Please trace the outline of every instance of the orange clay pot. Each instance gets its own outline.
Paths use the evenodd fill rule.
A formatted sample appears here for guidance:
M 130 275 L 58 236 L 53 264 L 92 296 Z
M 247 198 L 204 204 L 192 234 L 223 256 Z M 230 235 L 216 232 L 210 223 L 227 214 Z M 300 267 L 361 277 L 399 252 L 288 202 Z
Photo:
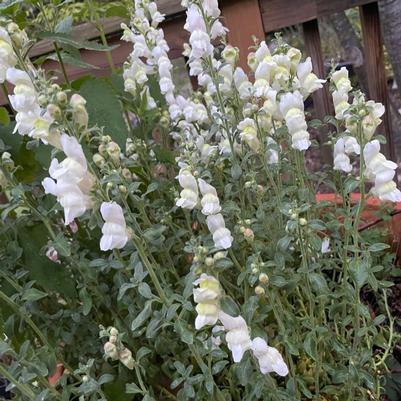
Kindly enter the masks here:
M 366 199 L 365 207 L 361 214 L 360 230 L 363 230 L 373 228 L 380 228 L 389 234 L 389 242 L 392 246 L 392 250 L 396 253 L 396 258 L 395 260 L 396 264 L 401 263 L 401 202 L 394 204 L 381 201 L 378 198 L 368 197 Z M 342 205 L 342 197 L 333 193 L 328 193 L 326 194 L 317 194 L 315 199 L 319 202 L 324 201 L 335 203 L 337 205 Z M 383 204 L 387 204 L 391 207 L 392 205 L 391 219 L 384 221 L 377 216 L 376 213 Z M 360 194 L 354 192 L 351 196 L 351 200 L 353 204 L 359 202 L 360 198 Z

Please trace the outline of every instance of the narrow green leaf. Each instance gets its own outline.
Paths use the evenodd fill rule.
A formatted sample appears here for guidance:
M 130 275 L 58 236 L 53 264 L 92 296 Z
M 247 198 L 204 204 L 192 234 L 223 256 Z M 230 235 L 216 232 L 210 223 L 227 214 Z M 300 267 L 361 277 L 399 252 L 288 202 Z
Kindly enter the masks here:
M 42 39 L 47 39 L 61 44 L 65 44 L 74 47 L 78 49 L 82 49 L 98 51 L 109 51 L 114 49 L 119 46 L 106 46 L 93 41 L 80 40 L 67 33 L 63 33 L 59 32 L 60 33 L 44 32 L 38 33 L 38 37 Z

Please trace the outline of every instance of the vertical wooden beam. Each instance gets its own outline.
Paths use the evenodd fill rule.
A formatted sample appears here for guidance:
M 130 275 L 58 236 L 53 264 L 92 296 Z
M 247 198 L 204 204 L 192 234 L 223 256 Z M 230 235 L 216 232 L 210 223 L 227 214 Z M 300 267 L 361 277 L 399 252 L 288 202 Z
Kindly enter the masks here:
M 321 42 L 317 18 L 303 23 L 303 29 L 306 52 L 311 57 L 314 73 L 320 78 L 324 78 L 326 74 L 325 71 L 321 47 Z M 316 117 L 321 120 L 327 115 L 332 114 L 332 107 L 326 83 L 321 89 L 314 92 L 312 95 L 315 112 Z M 322 156 L 323 162 L 330 163 L 332 159 L 331 149 L 327 146 L 321 146 Z M 327 133 L 323 129 L 320 133 L 321 138 L 320 143 L 323 144 L 327 141 Z
M 376 2 L 360 6 L 360 15 L 364 47 L 365 61 L 367 75 L 368 79 L 369 97 L 374 100 L 382 103 L 386 108 L 386 112 L 383 117 L 383 122 L 379 127 L 379 131 L 384 132 L 387 142 L 384 148 L 384 154 L 395 161 L 395 150 L 392 132 L 390 110 L 388 99 L 387 81 L 385 71 L 383 49 L 383 42 L 381 33 L 378 4 Z
M 222 14 L 224 18 L 222 23 L 229 29 L 228 36 L 228 43 L 239 48 L 240 52 L 240 56 L 239 65 L 247 72 L 249 72 L 249 68 L 247 64 L 247 56 L 249 52 L 249 47 L 254 45 L 252 37 L 253 36 L 260 40 L 265 40 L 265 32 L 258 0 L 227 0 L 221 2 Z

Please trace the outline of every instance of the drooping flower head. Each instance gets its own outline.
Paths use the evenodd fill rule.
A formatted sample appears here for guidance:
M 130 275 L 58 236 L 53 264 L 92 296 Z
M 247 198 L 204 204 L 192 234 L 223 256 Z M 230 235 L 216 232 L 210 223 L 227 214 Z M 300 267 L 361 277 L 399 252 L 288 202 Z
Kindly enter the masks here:
M 125 221 L 123 211 L 120 205 L 114 202 L 103 202 L 100 209 L 103 218 L 105 222 L 102 228 L 103 235 L 100 242 L 100 248 L 102 251 L 106 251 L 114 249 L 122 249 L 126 244 L 128 240 L 128 235 Z

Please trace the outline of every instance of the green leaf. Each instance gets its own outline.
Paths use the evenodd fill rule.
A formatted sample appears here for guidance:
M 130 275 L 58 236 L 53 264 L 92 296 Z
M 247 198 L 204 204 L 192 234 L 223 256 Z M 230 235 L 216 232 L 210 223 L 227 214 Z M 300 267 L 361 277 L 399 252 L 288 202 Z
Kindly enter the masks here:
M 310 273 L 309 276 L 308 275 L 312 287 L 318 295 L 326 294 L 328 292 L 328 288 L 327 283 L 325 279 L 321 274 L 315 273 Z
M 178 319 L 174 325 L 174 329 L 175 331 L 180 337 L 183 342 L 190 345 L 193 344 L 193 334 L 186 326 L 185 328 L 185 323 L 184 323 L 179 320 Z
M 316 345 L 315 336 L 313 332 L 309 332 L 306 336 L 303 346 L 306 353 L 315 360 L 316 360 L 316 353 L 317 349 Z
M 145 304 L 144 308 L 142 310 L 132 322 L 131 325 L 131 330 L 134 331 L 140 327 L 151 315 L 152 311 L 151 307 L 153 300 L 148 300 Z
M 86 69 L 98 69 L 100 68 L 96 66 L 85 62 L 78 58 L 66 52 L 61 52 L 60 54 L 62 60 L 64 64 L 73 65 Z M 58 57 L 54 54 L 51 55 L 46 58 L 51 60 L 59 62 Z
M 86 107 L 89 115 L 89 121 L 90 125 L 97 125 L 100 127 L 104 127 L 105 134 L 109 135 L 123 148 L 128 137 L 129 133 L 123 114 L 123 108 L 113 88 L 103 79 L 93 78 L 83 83 L 79 92 L 87 101 Z
M 90 312 L 92 308 L 92 298 L 86 289 L 87 288 L 82 288 L 79 292 L 79 297 L 83 304 L 82 307 L 82 312 L 84 316 L 87 316 Z
M 148 284 L 144 282 L 141 282 L 138 287 L 138 290 L 140 294 L 144 297 L 148 299 L 151 299 L 152 297 L 152 293 L 150 288 Z
M 31 288 L 24 292 L 24 293 L 22 297 L 22 300 L 29 301 L 36 301 L 40 299 L 44 298 L 48 295 L 47 294 L 35 288 Z
M 368 261 L 355 259 L 350 262 L 349 269 L 352 276 L 357 286 L 361 288 L 367 281 L 369 276 L 368 263 L 366 262 Z
M 127 394 L 141 394 L 144 392 L 134 383 L 130 383 L 126 384 L 126 390 L 125 390 Z
M 0 107 L 0 124 L 7 126 L 8 126 L 10 122 L 10 118 L 7 109 L 4 107 Z
M 65 44 L 73 47 L 77 49 L 82 49 L 98 51 L 110 51 L 114 49 L 119 46 L 106 46 L 93 41 L 79 40 L 71 35 L 66 33 L 57 32 L 53 33 L 44 31 L 46 32 L 39 32 L 38 37 L 42 39 L 47 39 L 61 44 Z
M 11 7 L 22 2 L 24 0 L 2 0 L 2 2 L 0 4 L 0 12 L 8 11 L 6 10 Z
M 389 248 L 391 247 L 387 244 L 383 243 L 376 243 L 369 246 L 368 251 L 373 252 L 379 252 Z

